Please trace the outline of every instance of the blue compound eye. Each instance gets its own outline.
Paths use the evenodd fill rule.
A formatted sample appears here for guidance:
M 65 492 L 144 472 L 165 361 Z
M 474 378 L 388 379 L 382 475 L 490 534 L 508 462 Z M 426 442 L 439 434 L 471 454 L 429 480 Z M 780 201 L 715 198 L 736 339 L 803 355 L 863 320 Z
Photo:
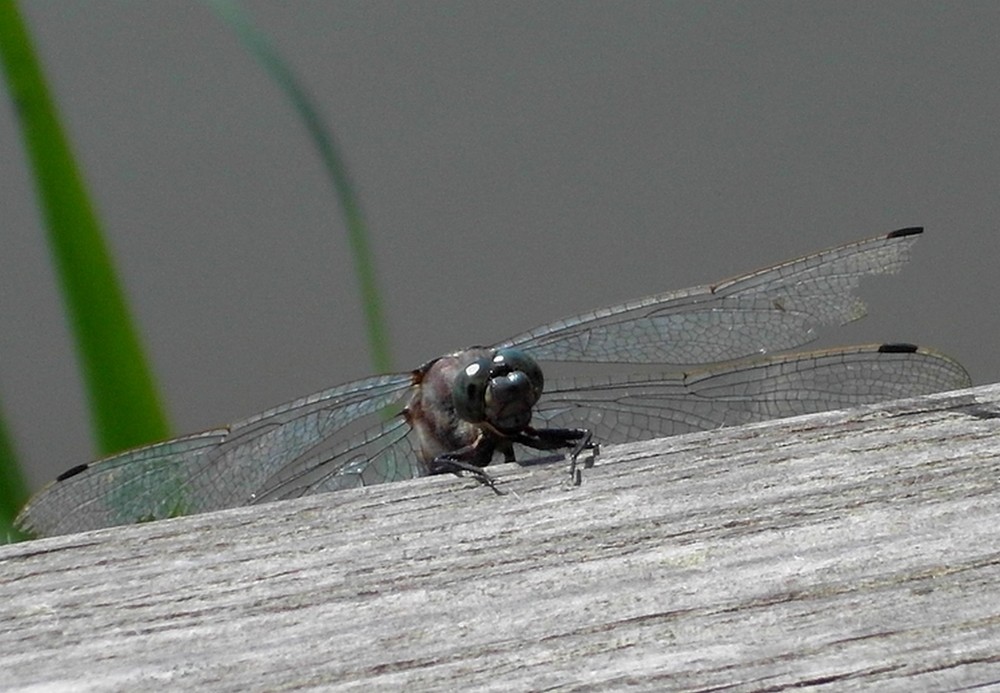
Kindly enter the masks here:
M 516 349 L 501 349 L 488 358 L 479 358 L 469 364 L 456 376 L 452 391 L 452 400 L 456 414 L 465 421 L 476 424 L 487 423 L 497 430 L 509 433 L 520 431 L 530 423 L 532 409 L 541 395 L 544 381 L 540 367 L 530 356 Z
M 542 393 L 544 386 L 544 377 L 541 369 L 535 360 L 519 349 L 498 349 L 492 360 L 491 372 L 495 375 L 504 375 L 515 372 L 523 373 L 529 380 L 537 398 Z
M 467 365 L 456 377 L 452 391 L 452 399 L 456 414 L 462 419 L 471 423 L 488 423 L 501 431 L 516 431 L 528 425 L 533 407 L 541 395 L 544 384 L 542 372 L 536 361 L 525 353 L 515 349 L 500 349 L 489 358 L 479 358 Z
M 491 377 L 490 360 L 486 358 L 481 358 L 472 362 L 459 372 L 454 382 L 452 392 L 452 398 L 456 413 L 460 418 L 471 423 L 482 423 L 485 418 L 485 393 Z

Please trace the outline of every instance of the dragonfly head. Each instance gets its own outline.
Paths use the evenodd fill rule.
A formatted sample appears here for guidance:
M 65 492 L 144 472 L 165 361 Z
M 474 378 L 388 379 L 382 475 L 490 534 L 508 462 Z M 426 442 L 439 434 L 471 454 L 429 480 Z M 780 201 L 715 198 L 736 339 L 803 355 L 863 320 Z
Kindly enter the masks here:
M 456 413 L 464 420 L 474 424 L 487 423 L 503 433 L 517 433 L 530 424 L 533 407 L 541 396 L 544 384 L 542 372 L 536 361 L 523 352 L 513 349 L 499 349 L 492 356 L 477 359 L 460 371 L 453 384 L 452 397 Z

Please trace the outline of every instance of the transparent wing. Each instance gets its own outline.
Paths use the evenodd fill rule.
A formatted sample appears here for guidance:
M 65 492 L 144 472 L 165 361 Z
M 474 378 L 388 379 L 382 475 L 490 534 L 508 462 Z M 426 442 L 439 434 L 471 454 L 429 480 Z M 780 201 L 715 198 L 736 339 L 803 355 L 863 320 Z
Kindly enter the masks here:
M 554 381 L 539 404 L 532 424 L 536 427 L 589 428 L 600 442 L 619 443 L 848 407 L 970 386 L 971 382 L 962 365 L 939 353 L 905 344 L 893 345 L 872 345 L 765 357 L 693 371 L 649 376 L 562 379 Z
M 231 426 L 134 449 L 70 470 L 37 494 L 19 515 L 17 524 L 34 534 L 44 536 L 189 514 L 249 504 L 272 488 L 282 469 L 297 470 L 307 459 L 324 463 L 327 475 L 336 475 L 330 464 L 351 462 L 349 457 L 330 456 L 320 459 L 321 451 L 336 449 L 340 438 L 351 439 L 352 424 L 365 417 L 380 416 L 385 409 L 399 401 L 413 383 L 409 373 L 369 378 L 338 386 L 269 410 Z M 399 474 L 384 465 L 373 467 L 364 478 L 373 484 L 379 473 Z M 403 421 L 398 419 L 377 429 L 390 436 Z
M 274 476 L 267 480 L 253 501 L 263 502 L 408 479 L 426 475 L 429 470 L 420 462 L 409 435 L 410 427 L 400 415 L 389 421 L 374 425 L 346 440 L 330 438 L 323 442 L 334 444 L 317 446 L 299 459 L 280 468 Z
M 49 536 L 186 514 L 182 506 L 175 506 L 183 497 L 181 491 L 185 480 L 198 472 L 207 455 L 225 439 L 229 429 L 216 429 L 131 450 L 69 470 L 36 494 L 18 516 L 17 525 L 37 536 Z
M 202 499 L 210 503 L 209 507 L 194 505 L 192 511 L 197 512 L 244 505 L 255 501 L 259 495 L 267 490 L 270 481 L 285 468 L 293 468 L 336 444 L 334 434 L 351 435 L 351 430 L 341 432 L 345 427 L 363 417 L 382 414 L 387 408 L 400 400 L 412 384 L 412 375 L 407 373 L 370 378 L 346 384 L 278 407 L 231 426 L 230 435 L 211 455 L 202 471 L 190 479 L 187 489 L 193 498 Z
M 497 345 L 518 346 L 540 359 L 685 365 L 715 363 L 719 366 L 663 376 L 565 380 L 550 383 L 536 413 L 535 426 L 592 428 L 600 441 L 618 442 L 759 420 L 965 386 L 969 378 L 958 364 L 934 352 L 913 348 L 864 347 L 723 362 L 792 348 L 813 340 L 817 327 L 861 318 L 865 307 L 853 293 L 864 276 L 898 271 L 921 229 L 904 229 L 887 235 L 835 248 L 712 285 L 657 295 L 552 323 Z M 385 409 L 398 403 L 414 383 L 410 373 L 357 380 L 278 407 L 230 426 L 145 447 L 73 469 L 38 494 L 19 516 L 18 524 L 39 535 L 55 534 L 244 505 L 269 500 L 420 476 L 425 472 L 407 437 L 408 427 L 400 417 L 384 421 Z
M 813 254 L 715 284 L 656 295 L 561 320 L 515 337 L 497 346 L 518 346 L 539 360 L 651 363 L 685 365 L 706 364 L 798 347 L 816 338 L 816 327 L 846 323 L 864 316 L 865 306 L 854 292 L 863 276 L 897 272 L 908 259 L 910 248 L 923 229 L 911 228 Z

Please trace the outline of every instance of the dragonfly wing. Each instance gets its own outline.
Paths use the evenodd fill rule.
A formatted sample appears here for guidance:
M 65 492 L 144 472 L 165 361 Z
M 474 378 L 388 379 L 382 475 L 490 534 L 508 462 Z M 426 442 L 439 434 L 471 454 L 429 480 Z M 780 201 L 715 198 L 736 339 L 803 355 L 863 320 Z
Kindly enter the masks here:
M 181 504 L 183 483 L 203 465 L 206 455 L 218 447 L 228 433 L 228 429 L 216 429 L 123 452 L 87 465 L 76 467 L 63 474 L 35 495 L 18 516 L 17 525 L 36 536 L 51 536 L 186 514 L 186 509 Z
M 390 406 L 399 401 L 412 385 L 412 376 L 408 373 L 375 377 L 349 383 L 277 407 L 232 425 L 228 436 L 211 455 L 200 471 L 190 478 L 185 490 L 195 502 L 192 512 L 199 512 L 254 503 L 286 466 L 294 467 L 317 450 L 328 448 L 335 444 L 333 437 L 348 436 L 358 420 L 380 415 Z
M 908 259 L 911 247 L 923 229 L 912 228 L 826 250 L 715 284 L 661 294 L 564 319 L 510 339 L 498 346 L 517 346 L 539 360 L 653 363 L 688 365 L 721 362 L 748 356 L 798 347 L 815 339 L 818 326 L 843 324 L 864 316 L 865 307 L 854 291 L 864 276 L 897 272 Z
M 860 405 L 970 386 L 969 374 L 957 362 L 935 351 L 907 345 L 870 345 L 764 357 L 692 371 L 659 375 L 556 380 L 538 405 L 533 426 L 589 428 L 601 442 L 620 443 Z
M 296 460 L 284 466 L 264 484 L 254 502 L 264 502 L 414 478 L 428 474 L 413 447 L 409 426 L 403 418 L 398 416 L 389 421 L 375 425 L 346 440 L 340 438 L 328 439 L 333 445 L 318 445 Z
M 380 414 L 385 408 L 399 401 L 412 385 L 410 373 L 362 379 L 284 404 L 228 427 L 134 449 L 70 470 L 36 495 L 19 515 L 18 524 L 34 534 L 44 536 L 209 511 L 252 503 L 271 479 L 316 448 L 336 445 L 329 439 L 343 436 L 361 418 Z

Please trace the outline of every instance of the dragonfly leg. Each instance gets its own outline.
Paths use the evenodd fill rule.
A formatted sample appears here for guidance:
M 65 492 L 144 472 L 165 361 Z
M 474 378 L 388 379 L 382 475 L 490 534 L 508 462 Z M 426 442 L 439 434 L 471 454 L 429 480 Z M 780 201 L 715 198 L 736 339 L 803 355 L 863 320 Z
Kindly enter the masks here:
M 496 446 L 495 442 L 485 438 L 481 438 L 474 444 L 449 452 L 438 455 L 428 465 L 430 474 L 436 474 L 451 473 L 461 477 L 465 473 L 470 475 L 485 485 L 490 487 L 498 496 L 506 494 L 496 486 L 497 480 L 487 473 L 483 467 L 490 462 Z
M 582 482 L 582 472 L 577 466 L 578 457 L 585 449 L 591 451 L 591 454 L 585 458 L 583 466 L 588 469 L 592 467 L 596 458 L 600 453 L 600 447 L 598 443 L 593 441 L 592 431 L 587 430 L 587 435 L 579 440 L 570 455 L 571 461 L 570 469 L 571 483 L 578 487 Z
M 570 448 L 569 456 L 571 463 L 570 470 L 571 480 L 574 485 L 579 485 L 582 480 L 582 472 L 578 469 L 577 462 L 579 455 L 585 450 L 593 450 L 593 456 L 599 455 L 599 444 L 593 441 L 593 433 L 587 429 L 566 429 L 558 428 L 536 429 L 529 427 L 513 438 L 519 444 L 541 450 L 554 450 L 562 448 Z M 592 466 L 594 457 L 590 457 L 586 467 Z
M 592 432 L 587 429 L 553 428 L 536 429 L 531 427 L 527 427 L 510 439 L 515 442 L 539 450 L 556 450 L 562 448 L 569 448 L 577 454 L 584 449 L 592 448 L 596 445 L 592 441 Z

